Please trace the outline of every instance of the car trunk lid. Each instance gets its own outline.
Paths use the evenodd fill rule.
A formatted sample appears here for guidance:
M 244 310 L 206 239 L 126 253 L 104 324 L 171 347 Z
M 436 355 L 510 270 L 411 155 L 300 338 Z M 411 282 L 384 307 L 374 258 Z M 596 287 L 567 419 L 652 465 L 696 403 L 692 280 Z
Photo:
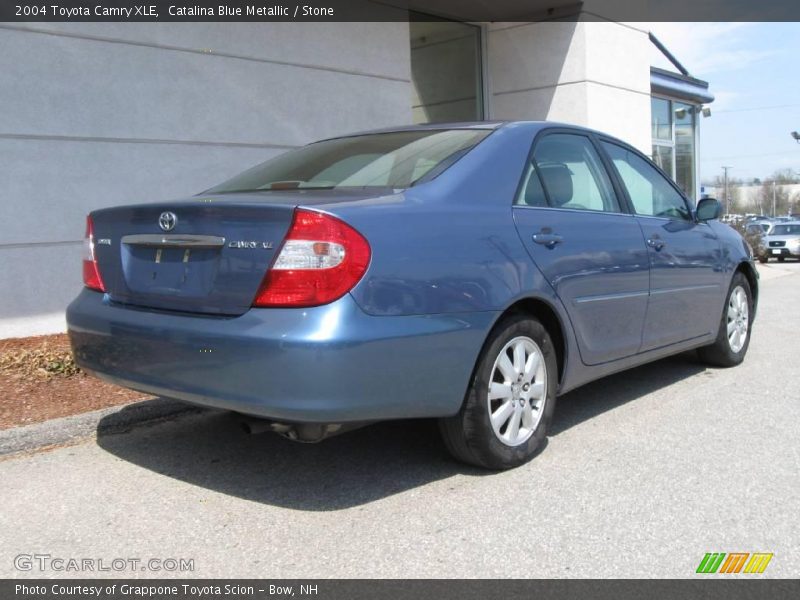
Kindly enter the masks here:
M 291 223 L 296 202 L 289 199 L 263 203 L 227 201 L 216 203 L 212 197 L 187 202 L 130 206 L 100 210 L 93 213 L 96 259 L 111 301 L 132 305 L 165 310 L 223 315 L 238 315 L 247 311 Z

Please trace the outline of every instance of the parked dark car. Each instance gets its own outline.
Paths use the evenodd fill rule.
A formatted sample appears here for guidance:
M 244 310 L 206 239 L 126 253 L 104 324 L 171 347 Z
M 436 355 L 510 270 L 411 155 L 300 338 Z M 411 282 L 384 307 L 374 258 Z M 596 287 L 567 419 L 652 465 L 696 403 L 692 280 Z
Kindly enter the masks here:
M 314 143 L 257 166 L 201 194 L 185 200 L 96 210 L 87 219 L 84 289 L 68 309 L 69 332 L 78 365 L 105 379 L 137 390 L 262 418 L 267 427 L 297 440 L 315 441 L 358 424 L 388 419 L 437 418 L 448 449 L 460 460 L 490 468 L 511 468 L 529 459 L 544 441 L 558 395 L 606 375 L 693 348 L 711 365 L 735 366 L 747 352 L 759 292 L 751 249 L 734 230 L 716 221 L 720 204 L 708 198 L 695 209 L 679 190 L 643 153 L 616 139 L 590 130 L 543 122 L 483 123 L 421 126 L 346 136 Z

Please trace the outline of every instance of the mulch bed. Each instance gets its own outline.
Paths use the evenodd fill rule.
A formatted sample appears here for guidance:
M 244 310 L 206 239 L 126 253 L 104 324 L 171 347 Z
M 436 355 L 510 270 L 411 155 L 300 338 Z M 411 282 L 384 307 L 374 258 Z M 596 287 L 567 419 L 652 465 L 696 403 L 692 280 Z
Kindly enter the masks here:
M 73 364 L 66 334 L 0 340 L 0 429 L 25 425 L 46 420 L 129 403 L 146 398 L 141 393 L 106 383 L 81 371 Z

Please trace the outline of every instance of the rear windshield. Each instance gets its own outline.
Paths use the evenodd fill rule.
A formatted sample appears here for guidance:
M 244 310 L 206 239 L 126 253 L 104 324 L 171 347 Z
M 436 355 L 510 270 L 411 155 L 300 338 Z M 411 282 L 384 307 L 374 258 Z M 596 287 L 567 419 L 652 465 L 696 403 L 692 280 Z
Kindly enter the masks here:
M 211 189 L 205 193 L 224 193 L 252 191 L 307 189 L 362 188 L 407 188 L 424 179 L 429 179 L 440 173 L 491 133 L 491 130 L 420 130 L 362 135 L 317 142 L 287 153 L 254 167 Z
M 770 234 L 773 235 L 783 235 L 800 234 L 800 224 L 776 224 L 773 228 Z

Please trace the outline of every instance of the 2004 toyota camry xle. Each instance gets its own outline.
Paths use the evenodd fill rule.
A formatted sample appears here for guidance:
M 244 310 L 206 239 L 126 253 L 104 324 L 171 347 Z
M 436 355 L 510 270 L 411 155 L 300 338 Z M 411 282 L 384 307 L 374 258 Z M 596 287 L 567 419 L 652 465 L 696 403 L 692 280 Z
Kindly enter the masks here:
M 716 220 L 720 203 L 708 198 L 695 206 L 644 154 L 616 139 L 587 129 L 542 122 L 505 122 L 410 127 L 327 139 L 281 155 L 187 200 L 99 209 L 88 216 L 83 271 L 85 287 L 67 310 L 69 332 L 78 365 L 106 380 L 144 392 L 239 412 L 292 439 L 316 441 L 359 424 L 387 419 L 438 418 L 447 449 L 462 461 L 494 469 L 514 467 L 531 458 L 544 441 L 558 395 L 605 375 L 693 348 L 710 364 L 727 367 L 739 364 L 747 353 L 758 293 L 752 250 L 734 230 Z

